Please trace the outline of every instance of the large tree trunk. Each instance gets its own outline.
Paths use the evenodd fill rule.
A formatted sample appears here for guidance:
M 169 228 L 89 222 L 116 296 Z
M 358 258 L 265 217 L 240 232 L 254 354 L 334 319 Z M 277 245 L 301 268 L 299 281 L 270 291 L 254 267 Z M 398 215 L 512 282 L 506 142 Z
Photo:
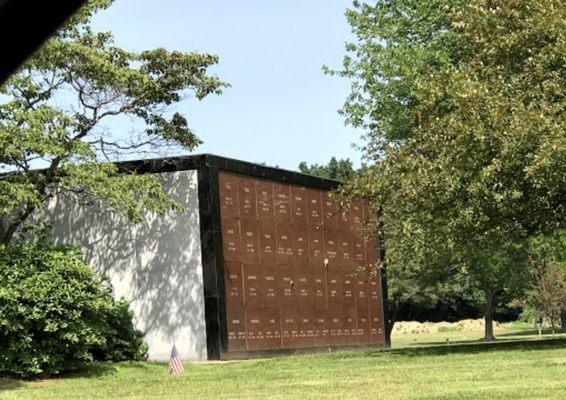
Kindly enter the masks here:
M 19 224 L 11 224 L 1 231 L 0 232 L 0 245 L 9 245 L 12 240 L 14 237 L 16 232 L 21 223 L 17 223 Z
M 386 314 L 386 318 L 384 322 L 385 335 L 386 341 L 386 345 L 389 346 L 391 345 L 391 334 L 393 330 L 394 325 L 397 320 L 398 299 L 394 297 L 395 298 L 391 298 L 387 301 L 386 308 L 387 312 Z
M 2 216 L 0 223 L 0 244 L 7 245 L 12 241 L 18 230 L 36 209 L 36 204 L 31 201 L 27 201 L 18 208 L 13 211 L 13 215 L 9 214 Z M 39 199 L 43 201 L 47 200 L 49 197 L 47 193 L 49 187 L 53 182 L 62 158 L 58 156 L 52 160 L 50 165 L 42 177 L 42 179 L 34 183 L 33 183 Z M 73 140 L 79 140 L 89 132 L 90 128 L 80 132 Z
M 14 215 L 6 215 L 1 218 L 0 225 L 0 244 L 8 246 L 13 239 L 18 230 L 33 212 L 35 210 L 35 206 L 31 203 L 27 203 L 18 210 L 14 212 Z
M 5 239 L 4 241 L 5 234 L 8 228 L 8 221 L 7 216 L 5 213 L 4 215 L 0 215 L 0 245 L 5 244 Z
M 495 297 L 491 291 L 486 291 L 485 295 L 486 297 L 486 301 L 484 313 L 485 331 L 484 335 L 484 339 L 490 341 L 495 339 L 493 328 L 493 319 L 495 308 Z
M 391 335 L 395 322 L 395 320 L 390 319 L 386 321 L 385 320 L 386 337 L 391 337 Z
M 562 333 L 566 333 L 566 310 L 562 310 L 560 316 L 560 330 Z

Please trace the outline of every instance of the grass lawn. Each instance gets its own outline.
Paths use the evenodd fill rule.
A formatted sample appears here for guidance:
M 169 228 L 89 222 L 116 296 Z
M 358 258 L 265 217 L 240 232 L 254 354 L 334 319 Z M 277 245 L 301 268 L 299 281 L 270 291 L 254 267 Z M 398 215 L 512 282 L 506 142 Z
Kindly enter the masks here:
M 334 352 L 217 364 L 185 364 L 185 374 L 177 377 L 170 376 L 164 363 L 137 363 L 95 364 L 86 371 L 55 379 L 28 381 L 0 377 L 0 399 L 119 399 L 123 400 L 144 399 L 316 399 L 489 399 L 566 399 L 566 334 L 538 341 L 535 332 L 524 327 L 508 326 L 498 330 L 500 340 L 495 343 L 482 343 L 474 340 L 481 337 L 481 332 L 452 332 L 429 334 L 410 334 L 394 337 L 394 348 L 390 350 L 352 351 Z M 444 345 L 448 336 L 451 344 Z

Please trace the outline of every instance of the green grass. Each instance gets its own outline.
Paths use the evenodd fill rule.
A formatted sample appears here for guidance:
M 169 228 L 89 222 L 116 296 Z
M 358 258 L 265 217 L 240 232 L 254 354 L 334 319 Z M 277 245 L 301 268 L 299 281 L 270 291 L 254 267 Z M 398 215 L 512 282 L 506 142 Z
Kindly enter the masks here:
M 325 353 L 218 364 L 185 364 L 185 374 L 177 377 L 169 376 L 165 363 L 140 363 L 96 364 L 82 372 L 50 380 L 25 381 L 0 377 L 0 399 L 119 399 L 123 400 L 148 399 L 337 399 L 566 399 L 566 334 L 543 340 L 536 340 L 535 332 L 515 325 L 498 330 L 500 339 L 495 343 L 485 343 L 475 340 L 481 336 L 481 332 L 446 332 L 435 334 L 402 335 L 394 339 L 394 350 L 350 351 Z M 448 335 L 451 345 L 442 345 Z
M 448 345 L 453 345 L 479 343 L 483 343 L 483 331 L 468 331 L 446 330 L 440 328 L 438 333 L 420 333 L 399 335 L 393 338 L 393 348 L 405 348 L 409 347 L 446 345 L 448 340 Z M 529 324 L 518 322 L 502 323 L 500 327 L 495 329 L 495 334 L 497 338 L 497 343 L 516 341 L 528 341 L 539 340 L 538 331 Z M 566 339 L 566 334 L 561 334 L 557 333 L 553 335 L 551 329 L 543 329 L 543 339 L 560 338 Z

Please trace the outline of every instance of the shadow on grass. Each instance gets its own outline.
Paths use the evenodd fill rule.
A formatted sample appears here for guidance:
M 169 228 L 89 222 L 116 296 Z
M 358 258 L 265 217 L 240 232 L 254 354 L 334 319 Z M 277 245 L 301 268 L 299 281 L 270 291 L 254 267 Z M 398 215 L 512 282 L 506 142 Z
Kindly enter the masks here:
M 531 330 L 526 330 L 522 331 L 505 333 L 496 335 L 499 337 L 520 336 L 529 336 L 538 337 L 538 330 L 536 329 L 529 329 Z M 542 334 L 545 335 L 551 335 L 553 334 L 552 329 L 548 328 L 546 328 L 542 330 Z M 558 328 L 554 331 L 557 335 L 561 334 L 560 329 Z
M 27 377 L 23 378 L 13 374 L 5 373 L 0 373 L 0 391 L 14 390 L 20 388 L 27 382 L 35 383 L 49 381 L 55 381 L 61 379 L 88 378 L 93 378 L 105 376 L 116 372 L 116 368 L 113 363 L 94 362 L 82 366 L 71 372 L 66 372 L 56 375 L 42 375 L 31 377 Z
M 12 377 L 2 376 L 0 376 L 0 392 L 9 390 L 13 390 L 17 389 L 23 385 L 22 381 Z
M 116 372 L 116 368 L 115 363 L 107 362 L 95 362 L 86 364 L 73 371 L 60 374 L 53 378 L 93 378 L 105 376 Z
M 488 342 L 483 340 L 461 342 L 463 343 L 453 342 L 447 345 L 443 342 L 434 342 L 428 343 L 430 346 L 386 350 L 390 354 L 408 356 L 441 355 L 462 353 L 469 354 L 487 352 L 515 350 L 542 350 L 557 349 L 566 347 L 566 338 L 550 338 L 539 340 L 497 340 Z M 375 352 L 376 355 L 380 352 Z

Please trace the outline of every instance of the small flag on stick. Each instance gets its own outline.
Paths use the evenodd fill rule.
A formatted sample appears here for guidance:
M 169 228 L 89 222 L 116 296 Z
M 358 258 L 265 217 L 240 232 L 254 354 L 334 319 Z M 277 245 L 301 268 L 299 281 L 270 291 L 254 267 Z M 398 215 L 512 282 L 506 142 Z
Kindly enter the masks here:
M 177 375 L 183 372 L 184 370 L 182 363 L 179 356 L 175 344 L 172 349 L 170 358 L 169 363 L 170 373 L 174 375 Z

